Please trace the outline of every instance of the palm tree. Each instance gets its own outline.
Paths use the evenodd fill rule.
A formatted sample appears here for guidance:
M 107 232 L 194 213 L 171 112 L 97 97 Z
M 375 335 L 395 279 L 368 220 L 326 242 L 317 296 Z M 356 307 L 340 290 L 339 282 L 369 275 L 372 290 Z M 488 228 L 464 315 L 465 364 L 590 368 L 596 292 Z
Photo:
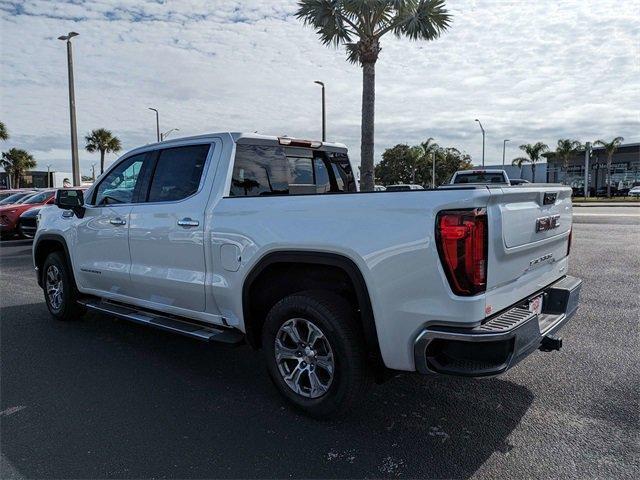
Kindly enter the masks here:
M 112 132 L 103 128 L 93 130 L 89 135 L 85 135 L 86 144 L 85 149 L 91 153 L 98 151 L 100 152 L 100 173 L 104 173 L 104 161 L 106 153 L 117 152 L 121 150 L 121 143 L 119 139 L 113 136 Z
M 566 185 L 567 173 L 570 159 L 577 153 L 577 151 L 583 148 L 582 144 L 579 141 L 567 139 L 559 139 L 557 143 L 555 154 L 557 158 L 563 161 L 563 166 L 565 174 L 563 180 Z
M 0 140 L 2 141 L 6 141 L 9 137 L 9 136 L 8 132 L 4 123 L 0 121 Z
M 363 191 L 372 191 L 374 187 L 374 127 L 375 105 L 375 65 L 381 51 L 380 38 L 391 31 L 398 37 L 405 36 L 412 40 L 434 40 L 450 27 L 451 16 L 446 9 L 444 0 L 299 0 L 296 16 L 306 24 L 313 27 L 324 45 L 337 47 L 342 44 L 346 47 L 348 62 L 361 64 L 363 72 L 361 141 L 361 186 Z
M 2 153 L 2 157 L 0 160 L 0 164 L 8 175 L 13 178 L 13 188 L 20 188 L 20 179 L 26 171 L 35 168 L 37 164 L 33 156 L 23 149 L 12 148 L 8 151 Z
M 535 182 L 535 173 L 536 163 L 540 162 L 542 154 L 549 149 L 547 145 L 541 142 L 537 142 L 536 144 L 522 144 L 519 148 L 527 154 L 527 157 L 520 157 L 516 158 L 512 161 L 512 165 L 519 166 L 517 167 L 522 168 L 523 163 L 531 163 L 532 175 L 532 181 Z
M 608 175 L 607 190 L 607 198 L 611 198 L 611 168 L 612 158 L 614 154 L 618 148 L 624 140 L 624 138 L 619 136 L 608 142 L 602 140 L 598 140 L 593 144 L 598 145 L 603 147 L 607 156 L 607 170 Z

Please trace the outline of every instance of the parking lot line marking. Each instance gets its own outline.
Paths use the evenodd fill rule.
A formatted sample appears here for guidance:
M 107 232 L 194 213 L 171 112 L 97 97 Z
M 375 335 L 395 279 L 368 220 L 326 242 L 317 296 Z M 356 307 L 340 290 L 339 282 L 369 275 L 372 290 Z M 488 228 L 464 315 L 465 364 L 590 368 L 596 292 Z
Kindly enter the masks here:
M 25 406 L 15 406 L 6 409 L 2 411 L 0 411 L 0 417 L 7 416 L 9 416 L 22 410 L 26 408 Z
M 609 213 L 573 213 L 573 216 L 593 216 L 614 217 L 640 217 L 640 214 L 631 214 Z

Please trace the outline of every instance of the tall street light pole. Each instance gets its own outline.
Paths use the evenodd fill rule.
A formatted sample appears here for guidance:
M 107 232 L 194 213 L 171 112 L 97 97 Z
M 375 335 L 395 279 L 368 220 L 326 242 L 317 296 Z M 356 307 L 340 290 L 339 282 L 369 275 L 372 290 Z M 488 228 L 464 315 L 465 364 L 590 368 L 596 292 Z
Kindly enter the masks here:
M 325 93 L 325 85 L 323 82 L 319 81 L 314 81 L 314 82 L 322 87 L 322 142 L 326 141 L 326 114 Z
M 483 141 L 482 144 L 482 166 L 484 169 L 485 163 L 485 131 L 479 119 L 475 119 L 475 120 L 479 125 L 482 132 Z
M 505 165 L 505 159 L 506 143 L 510 141 L 510 139 L 507 139 L 503 140 L 503 149 L 502 162 L 503 168 Z
M 156 118 L 156 126 L 157 138 L 157 142 L 159 142 L 161 141 L 159 124 L 159 113 L 157 109 L 149 107 L 149 110 L 151 110 L 155 112 Z
M 68 34 L 58 37 L 59 40 L 66 41 L 67 51 L 69 99 L 70 117 L 71 137 L 72 169 L 73 180 L 74 186 L 80 186 L 81 182 L 80 176 L 78 148 L 75 103 L 74 81 L 73 70 L 72 47 L 71 38 L 80 35 L 75 32 L 69 32 Z
M 584 159 L 585 164 L 584 171 L 585 171 L 584 178 L 584 196 L 586 199 L 589 195 L 589 160 L 591 152 L 592 147 L 591 142 L 586 142 L 585 147 L 585 161 Z M 597 176 L 597 171 L 596 174 Z
M 47 188 L 50 188 L 50 172 L 51 164 L 48 164 L 47 167 Z

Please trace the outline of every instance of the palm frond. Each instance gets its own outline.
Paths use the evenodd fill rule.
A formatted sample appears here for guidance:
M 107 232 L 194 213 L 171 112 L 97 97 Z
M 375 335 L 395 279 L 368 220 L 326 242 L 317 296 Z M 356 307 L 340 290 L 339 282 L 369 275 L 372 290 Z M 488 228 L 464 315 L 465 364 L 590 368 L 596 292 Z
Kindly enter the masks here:
M 343 12 L 343 2 L 339 0 L 301 0 L 298 4 L 298 9 L 295 16 L 305 24 L 313 27 L 324 45 L 337 47 L 341 43 L 350 42 L 353 35 L 357 33 L 352 31 L 347 27 L 348 21 Z
M 530 162 L 530 159 L 525 157 L 517 157 L 512 160 L 512 165 L 519 167 L 522 167 L 523 163 L 527 163 Z

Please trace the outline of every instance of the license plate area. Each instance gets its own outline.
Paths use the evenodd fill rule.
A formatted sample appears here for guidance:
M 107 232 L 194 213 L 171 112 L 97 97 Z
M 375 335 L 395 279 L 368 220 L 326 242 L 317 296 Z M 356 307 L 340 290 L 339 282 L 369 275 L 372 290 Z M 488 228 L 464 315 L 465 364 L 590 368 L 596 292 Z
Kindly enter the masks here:
M 533 313 L 538 315 L 542 313 L 543 305 L 543 300 L 544 296 L 545 295 L 541 294 L 530 299 L 528 303 L 528 310 Z

